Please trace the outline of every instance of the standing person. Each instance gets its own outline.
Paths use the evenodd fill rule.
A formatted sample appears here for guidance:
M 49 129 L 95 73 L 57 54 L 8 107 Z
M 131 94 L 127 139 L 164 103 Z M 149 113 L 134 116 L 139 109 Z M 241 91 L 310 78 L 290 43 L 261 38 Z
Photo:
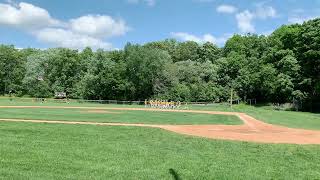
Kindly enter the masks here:
M 145 98 L 144 105 L 145 103 L 145 108 L 147 108 L 148 102 Z
M 10 101 L 14 100 L 12 98 L 12 90 L 10 90 L 9 93 L 9 97 Z
M 151 108 L 153 108 L 153 101 L 151 99 L 149 102 Z
M 164 109 L 164 104 L 165 104 L 164 100 L 161 100 L 161 109 Z

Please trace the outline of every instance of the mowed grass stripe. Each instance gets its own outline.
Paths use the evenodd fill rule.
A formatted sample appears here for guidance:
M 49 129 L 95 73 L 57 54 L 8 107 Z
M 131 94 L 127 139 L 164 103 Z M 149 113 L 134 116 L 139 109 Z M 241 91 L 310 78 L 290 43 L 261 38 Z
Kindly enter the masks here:
M 225 115 L 216 115 L 206 114 L 192 113 L 170 112 L 137 111 L 109 110 L 76 109 L 58 109 L 36 108 L 0 108 L 0 118 L 7 119 L 32 119 L 36 120 L 75 121 L 95 122 L 99 122 L 126 123 L 133 123 L 156 124 L 175 124 L 179 125 L 184 124 L 189 125 L 212 124 L 235 125 L 244 124 L 239 118 L 235 116 Z

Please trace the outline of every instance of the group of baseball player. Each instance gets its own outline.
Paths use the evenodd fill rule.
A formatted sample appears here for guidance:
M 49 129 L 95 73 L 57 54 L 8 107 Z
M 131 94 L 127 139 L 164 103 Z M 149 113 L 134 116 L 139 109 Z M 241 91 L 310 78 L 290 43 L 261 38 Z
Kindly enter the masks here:
M 145 107 L 148 107 L 162 109 L 175 109 L 181 107 L 181 103 L 179 100 L 178 102 L 162 100 L 145 100 Z

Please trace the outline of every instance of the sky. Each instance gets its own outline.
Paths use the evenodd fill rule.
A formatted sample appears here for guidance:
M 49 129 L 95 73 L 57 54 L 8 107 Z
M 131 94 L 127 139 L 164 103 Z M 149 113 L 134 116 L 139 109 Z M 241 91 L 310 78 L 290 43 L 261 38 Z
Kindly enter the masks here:
M 25 48 L 30 47 L 43 49 L 55 47 L 65 47 L 80 50 L 88 46 L 94 49 L 102 48 L 107 50 L 123 48 L 127 42 L 143 44 L 148 42 L 174 38 L 180 41 L 186 41 L 190 40 L 202 43 L 209 41 L 219 46 L 223 46 L 227 39 L 236 34 L 254 33 L 267 35 L 282 25 L 286 24 L 303 23 L 303 21 L 320 17 L 320 0 L 201 0 L 22 0 L 0 0 L 0 44 L 7 44 L 14 45 L 18 48 Z

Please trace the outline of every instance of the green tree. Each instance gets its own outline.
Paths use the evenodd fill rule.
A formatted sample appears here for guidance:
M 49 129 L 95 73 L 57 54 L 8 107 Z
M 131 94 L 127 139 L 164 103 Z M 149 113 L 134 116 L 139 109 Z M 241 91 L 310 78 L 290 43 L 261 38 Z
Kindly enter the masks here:
M 225 45 L 223 53 L 226 58 L 230 53 L 235 52 L 246 57 L 254 57 L 259 59 L 264 55 L 267 45 L 267 38 L 264 36 L 260 36 L 252 34 L 241 36 L 243 35 L 235 35 L 228 40 Z
M 189 60 L 193 61 L 197 61 L 199 58 L 199 53 L 198 55 L 199 49 L 200 47 L 198 43 L 191 41 L 186 41 L 188 42 L 183 42 L 178 44 L 173 54 L 172 58 L 174 62 L 185 61 Z
M 215 63 L 222 55 L 222 50 L 215 45 L 209 42 L 205 42 L 199 49 L 198 52 L 199 56 L 199 60 L 197 61 L 204 62 L 209 61 L 213 63 Z
M 126 89 L 126 84 L 127 84 L 125 80 L 122 76 L 122 74 L 125 70 L 125 68 L 120 66 L 109 58 L 107 53 L 101 50 L 98 50 L 91 59 L 89 64 L 88 71 L 82 79 L 77 85 L 77 92 L 80 97 L 87 99 L 111 100 L 116 99 L 120 100 L 124 98 L 123 95 Z
M 24 76 L 25 70 L 24 65 L 25 67 L 25 63 L 24 59 L 17 49 L 14 48 L 14 46 L 10 46 L 0 45 L 0 94 L 16 93 L 22 90 L 22 80 Z
M 48 55 L 44 65 L 45 73 L 45 77 L 48 81 L 49 87 L 55 92 L 66 92 L 68 96 L 73 96 L 72 93 L 74 92 L 75 84 L 80 80 L 82 72 L 81 63 L 79 59 L 79 55 L 77 51 L 64 48 L 58 48 L 56 49 L 51 49 L 47 51 Z
M 127 72 L 128 77 L 133 87 L 133 96 L 132 98 L 141 100 L 149 98 L 159 93 L 159 87 L 166 88 L 164 87 L 170 86 L 170 82 L 164 78 L 165 71 L 170 63 L 172 63 L 171 57 L 167 52 L 162 50 L 149 48 L 147 47 L 143 47 L 136 45 L 128 45 L 125 50 L 126 54 Z
M 302 74 L 301 90 L 309 95 L 309 102 L 313 103 L 314 102 L 320 102 L 320 18 L 305 22 L 301 27 L 297 40 L 297 47 L 296 45 L 297 58 L 302 70 L 301 76 Z
M 49 86 L 47 79 L 45 79 L 45 62 L 48 58 L 49 54 L 44 51 L 43 52 L 39 52 L 28 56 L 26 66 L 26 72 L 23 81 L 24 94 L 30 95 L 30 96 L 39 98 L 52 97 L 53 93 Z
M 153 49 L 158 49 L 168 52 L 171 57 L 174 57 L 175 52 L 177 47 L 179 43 L 174 39 L 167 39 L 163 41 L 158 41 L 147 43 L 143 46 L 145 47 Z

